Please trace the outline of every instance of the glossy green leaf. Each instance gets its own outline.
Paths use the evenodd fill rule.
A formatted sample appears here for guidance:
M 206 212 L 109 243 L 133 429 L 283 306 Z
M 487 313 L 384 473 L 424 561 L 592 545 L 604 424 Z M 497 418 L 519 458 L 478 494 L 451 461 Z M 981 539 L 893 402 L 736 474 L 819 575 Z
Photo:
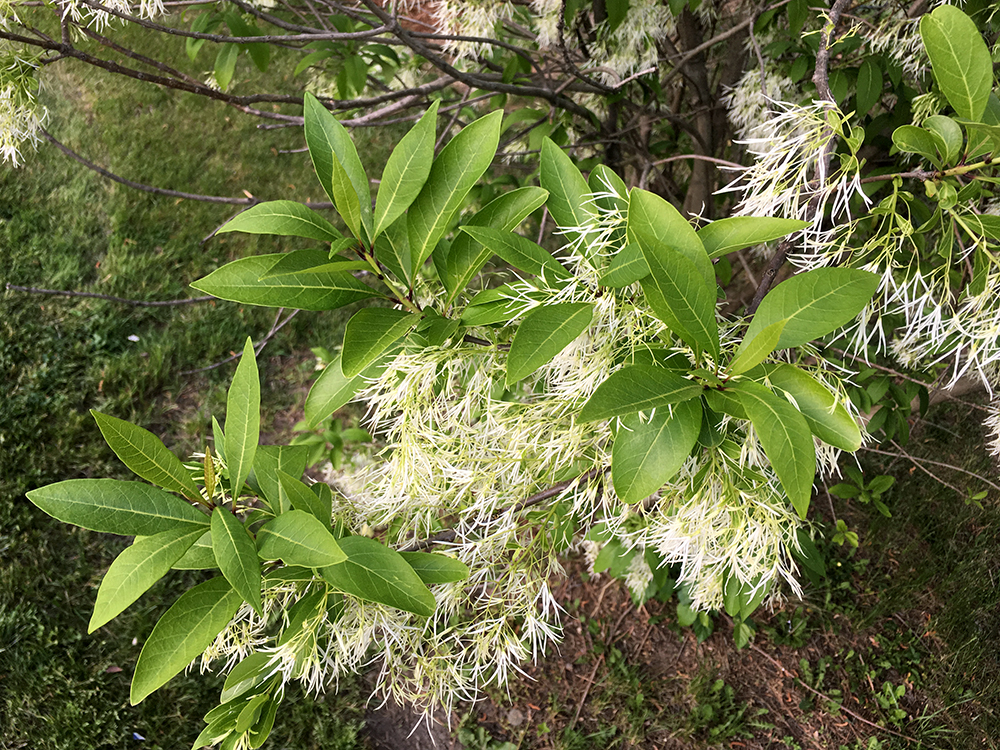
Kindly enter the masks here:
M 338 564 L 323 568 L 320 572 L 325 580 L 338 590 L 364 600 L 377 602 L 423 616 L 432 615 L 436 605 L 434 597 L 426 586 L 399 553 L 370 538 L 359 536 L 348 536 L 339 541 L 347 559 Z
M 286 200 L 278 200 L 258 204 L 239 214 L 220 228 L 217 233 L 237 232 L 300 237 L 330 242 L 342 239 L 341 233 L 328 221 L 313 210 L 297 202 Z
M 179 570 L 206 570 L 218 568 L 213 549 L 210 531 L 205 531 L 184 554 L 173 564 L 172 569 Z M 136 537 L 137 541 L 147 537 Z
M 506 383 L 510 385 L 525 378 L 550 361 L 589 327 L 592 320 L 593 305 L 588 303 L 561 303 L 538 307 L 527 315 L 519 326 L 513 338 L 507 360 Z
M 203 533 L 202 529 L 186 526 L 141 538 L 120 554 L 110 566 L 101 583 L 88 629 L 88 634 L 104 625 L 123 611 L 166 574 Z
M 224 577 L 216 577 L 185 592 L 158 621 L 140 653 L 131 685 L 130 703 L 135 705 L 175 676 L 208 647 L 231 620 L 242 602 L 241 596 L 233 590 Z
M 512 231 L 529 215 L 544 204 L 548 196 L 547 191 L 536 187 L 524 187 L 503 194 L 488 203 L 469 220 L 467 226 L 489 227 L 506 232 Z M 460 292 L 464 290 L 493 254 L 491 250 L 476 242 L 469 233 L 461 232 L 455 237 L 448 255 L 442 280 L 449 292 L 445 304 L 450 305 Z
M 428 585 L 449 583 L 462 581 L 467 579 L 470 573 L 469 568 L 461 561 L 453 557 L 436 553 L 418 552 L 399 552 L 400 556 L 413 570 L 424 584 Z
M 409 244 L 408 215 L 404 214 L 385 229 L 383 235 L 378 238 L 376 244 L 376 257 L 385 268 L 398 280 L 408 286 L 412 285 L 414 274 L 413 262 Z
M 434 161 L 426 182 L 407 212 L 410 250 L 415 272 L 420 269 L 448 228 L 469 192 L 490 166 L 499 142 L 499 130 L 503 112 L 497 110 L 465 127 L 444 147 Z
M 90 410 L 109 446 L 128 468 L 140 477 L 167 490 L 180 493 L 191 499 L 200 499 L 200 493 L 189 472 L 175 455 L 151 432 L 126 421 Z
M 406 311 L 389 308 L 364 308 L 356 313 L 348 322 L 345 329 L 341 363 L 342 374 L 347 378 L 352 378 L 358 375 L 415 326 L 419 319 L 418 315 Z
M 717 323 L 715 316 L 715 288 L 714 273 L 711 282 L 707 283 L 693 262 L 683 255 L 663 246 L 649 246 L 640 239 L 640 246 L 651 273 L 642 283 L 649 304 L 654 313 L 691 347 L 707 351 L 718 361 L 720 354 L 720 348 Z
M 621 25 L 628 13 L 630 5 L 630 0 L 605 0 L 605 5 L 607 13 L 607 22 L 609 32 L 613 32 Z
M 540 163 L 540 185 L 550 194 L 546 205 L 557 226 L 564 228 L 581 227 L 587 225 L 593 220 L 594 212 L 592 205 L 586 201 L 591 193 L 586 181 L 570 157 L 548 137 L 542 140 Z M 569 232 L 565 235 L 567 242 L 574 242 L 580 235 L 575 232 Z
M 331 161 L 331 184 L 336 208 L 354 237 L 363 242 L 366 238 L 362 232 L 362 215 L 358 195 L 345 168 L 335 152 Z
M 878 64 L 870 58 L 865 58 L 858 71 L 856 90 L 856 110 L 859 117 L 867 114 L 881 98 L 884 83 L 882 71 Z
M 581 410 L 576 421 L 583 423 L 659 408 L 698 397 L 704 391 L 701 385 L 665 368 L 647 365 L 630 365 L 618 370 L 600 384 Z
M 527 274 L 555 279 L 565 279 L 571 276 L 569 271 L 545 249 L 528 239 L 509 232 L 505 232 L 489 227 L 480 227 L 466 225 L 461 228 L 462 232 L 469 234 L 480 244 L 493 252 L 510 265 Z
M 264 524 L 257 533 L 258 554 L 262 559 L 271 560 L 280 559 L 287 564 L 311 568 L 317 568 L 336 564 L 345 560 L 345 555 L 330 531 L 327 524 L 322 523 L 309 513 L 301 510 L 291 510 Z
M 269 677 L 277 671 L 279 663 L 272 663 L 272 655 L 260 652 L 253 652 L 243 659 L 230 671 L 226 678 L 220 698 L 220 702 L 224 704 L 243 695 L 254 688 L 260 685 Z
M 784 237 L 809 225 L 806 221 L 767 217 L 730 217 L 709 223 L 696 232 L 710 258 L 717 258 L 730 253 Z
M 213 511 L 211 525 L 213 550 L 219 568 L 234 590 L 262 616 L 261 599 L 261 571 L 255 543 L 248 533 L 244 525 L 229 510 L 222 506 L 217 506 Z
M 289 505 L 295 510 L 307 512 L 321 522 L 325 527 L 329 527 L 332 517 L 331 495 L 324 498 L 320 497 L 301 481 L 293 476 L 279 470 L 277 476 L 283 499 L 282 506 Z
M 311 448 L 305 445 L 263 445 L 258 447 L 254 458 L 253 469 L 248 479 L 248 484 L 262 495 L 276 515 L 288 509 L 280 503 L 277 471 L 282 471 L 299 478 L 305 470 Z
M 780 363 L 767 367 L 767 377 L 772 387 L 783 391 L 789 394 L 804 417 L 814 435 L 827 443 L 843 450 L 854 452 L 860 448 L 862 441 L 861 431 L 855 421 L 847 410 L 826 387 L 809 374 L 798 368 L 788 364 Z
M 225 43 L 219 49 L 216 56 L 214 67 L 214 73 L 216 81 L 222 91 L 226 91 L 231 83 L 239 53 L 239 47 L 234 43 Z
M 639 281 L 649 275 L 649 268 L 641 249 L 638 243 L 630 243 L 621 249 L 613 258 L 607 270 L 598 281 L 600 285 L 615 288 L 623 288 Z
M 372 363 L 358 375 L 350 378 L 343 375 L 341 364 L 341 355 L 337 355 L 320 374 L 311 387 L 305 403 L 305 420 L 310 429 L 315 427 L 323 420 L 351 401 L 358 390 L 365 384 L 366 380 L 377 377 L 386 366 L 386 362 L 384 358 Z
M 524 303 L 512 298 L 514 295 L 508 284 L 503 286 L 484 290 L 475 295 L 463 311 L 460 319 L 462 324 L 468 326 L 483 326 L 506 322 L 516 317 L 523 311 Z M 539 301 L 543 301 L 543 295 L 539 294 Z
M 315 171 L 324 189 L 332 200 L 337 203 L 333 182 L 334 164 L 334 155 L 344 169 L 358 201 L 362 225 L 371 239 L 372 227 L 371 198 L 369 181 L 351 138 L 344 126 L 308 91 L 304 96 L 304 127 L 306 141 Z
M 975 23 L 958 7 L 943 4 L 921 18 L 919 28 L 937 82 L 951 105 L 960 117 L 978 122 L 982 117 L 993 85 L 993 73 L 992 60 L 986 44 Z
M 637 503 L 658 490 L 677 473 L 693 448 L 701 429 L 702 409 L 700 400 L 691 400 L 676 404 L 671 408 L 657 409 L 654 415 L 646 421 L 637 414 L 623 416 L 612 448 L 612 483 L 619 498 L 625 503 Z
M 192 288 L 219 298 L 241 303 L 265 306 L 318 311 L 334 309 L 361 300 L 379 296 L 375 290 L 358 280 L 347 271 L 300 272 L 267 278 L 266 274 L 285 254 L 271 254 L 243 258 L 225 265 L 203 278 L 191 284 Z
M 338 259 L 330 261 L 326 250 L 307 249 L 293 251 L 283 254 L 282 258 L 261 276 L 260 280 L 300 273 L 347 272 L 370 269 L 371 267 L 367 262 L 359 260 L 355 261 Z
M 227 396 L 225 447 L 232 497 L 238 496 L 251 469 L 259 440 L 260 416 L 260 380 L 252 340 L 248 337 Z
M 653 252 L 660 256 L 668 254 L 668 249 L 680 254 L 693 264 L 708 286 L 715 290 L 715 275 L 711 261 L 699 236 L 688 221 L 668 202 L 659 196 L 644 190 L 634 189 L 630 193 L 628 213 L 628 230 L 631 241 L 639 241 L 644 253 Z
M 794 276 L 778 285 L 763 299 L 745 335 L 745 339 L 752 339 L 765 328 L 781 320 L 787 320 L 778 343 L 778 349 L 799 346 L 840 328 L 855 318 L 867 305 L 878 288 L 879 278 L 874 273 L 848 268 L 821 268 Z
M 74 479 L 53 484 L 27 492 L 28 499 L 43 511 L 60 521 L 98 532 L 126 535 L 148 536 L 179 528 L 204 527 L 208 524 L 208 517 L 176 496 L 146 484 L 108 479 Z
M 265 705 L 269 700 L 269 696 L 266 694 L 259 694 L 250 699 L 239 714 L 234 729 L 234 734 L 243 734 L 249 730 L 257 721 Z
M 929 132 L 919 127 L 911 125 L 904 125 L 897 128 L 893 133 L 893 142 L 900 151 L 918 154 L 935 164 L 939 164 L 935 140 Z
M 261 717 L 253 727 L 249 730 L 248 737 L 251 750 L 258 748 L 268 739 L 275 721 L 277 709 L 281 698 L 280 694 L 277 698 L 271 698 L 261 713 Z
M 935 115 L 925 119 L 921 124 L 923 128 L 931 133 L 938 141 L 938 150 L 942 154 L 945 165 L 956 164 L 963 148 L 963 136 L 962 129 L 956 121 L 949 117 L 942 115 Z
M 382 175 L 376 199 L 374 236 L 377 236 L 412 204 L 428 179 L 434 157 L 438 101 L 434 101 L 428 110 L 393 150 L 388 159 Z
M 217 418 L 213 415 L 212 420 L 212 434 L 215 451 L 218 456 L 225 462 L 225 438 L 223 430 Z
M 728 372 L 732 375 L 738 375 L 751 369 L 759 364 L 776 349 L 787 320 L 780 320 L 765 327 L 756 333 L 752 339 L 745 336 L 728 368 Z
M 731 386 L 744 408 L 766 454 L 795 510 L 804 519 L 810 502 L 816 466 L 815 450 L 811 431 L 804 417 L 796 408 L 761 384 L 749 381 L 743 381 Z

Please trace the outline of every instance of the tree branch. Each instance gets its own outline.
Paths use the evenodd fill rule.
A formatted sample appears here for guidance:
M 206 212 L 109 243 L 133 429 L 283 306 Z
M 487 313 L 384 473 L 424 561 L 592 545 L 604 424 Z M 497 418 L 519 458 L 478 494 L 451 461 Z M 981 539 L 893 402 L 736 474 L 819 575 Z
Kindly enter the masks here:
M 215 300 L 214 296 L 206 296 L 165 301 L 147 301 L 131 299 L 97 293 L 56 290 L 21 286 L 7 283 L 5 289 L 12 291 L 18 291 L 27 293 L 59 296 L 91 298 L 106 300 L 139 307 L 166 307 L 179 306 Z

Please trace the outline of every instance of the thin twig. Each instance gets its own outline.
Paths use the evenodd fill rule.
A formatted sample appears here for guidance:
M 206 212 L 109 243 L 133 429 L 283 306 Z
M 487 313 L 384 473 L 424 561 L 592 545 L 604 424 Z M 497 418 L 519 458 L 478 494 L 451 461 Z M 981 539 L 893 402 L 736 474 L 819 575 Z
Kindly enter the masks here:
M 254 346 L 255 355 L 259 355 L 268 342 L 293 318 L 297 315 L 300 310 L 294 310 L 279 324 L 273 324 L 269 333 Z M 240 358 L 243 354 L 242 350 L 226 358 L 209 366 L 180 372 L 179 375 L 190 375 L 215 369 Z
M 837 704 L 832 698 L 810 686 L 793 674 L 779 662 L 754 643 L 750 647 L 776 666 L 783 674 L 791 678 L 799 685 L 815 695 L 825 700 L 832 705 L 837 705 L 841 711 L 871 727 L 911 742 L 917 742 L 913 738 L 877 724 L 852 711 L 841 704 Z
M 66 155 L 101 175 L 107 178 L 131 188 L 154 194 L 209 203 L 250 206 L 261 202 L 257 197 L 247 197 L 241 198 L 205 195 L 189 193 L 161 188 L 129 180 L 93 163 L 76 153 L 60 142 L 45 130 L 41 129 L 41 135 L 54 145 Z
M 863 447 L 859 450 L 897 458 L 905 458 L 909 460 L 916 466 L 929 474 L 936 479 L 926 468 L 920 464 L 925 463 L 945 468 L 965 474 L 985 483 L 996 490 L 1000 490 L 1000 485 L 997 484 L 974 472 L 954 465 L 925 458 L 917 458 L 908 453 L 903 449 L 894 441 L 890 441 L 897 449 L 900 453 L 895 453 L 874 448 L 868 447 Z M 950 487 L 958 489 L 942 480 L 938 480 Z M 960 494 L 965 494 L 959 490 Z
M 209 296 L 163 301 L 147 301 L 131 299 L 96 293 L 46 289 L 22 286 L 6 283 L 6 290 L 17 291 L 35 294 L 75 297 L 93 298 L 105 300 L 141 307 L 166 307 L 179 306 L 215 300 L 214 296 Z

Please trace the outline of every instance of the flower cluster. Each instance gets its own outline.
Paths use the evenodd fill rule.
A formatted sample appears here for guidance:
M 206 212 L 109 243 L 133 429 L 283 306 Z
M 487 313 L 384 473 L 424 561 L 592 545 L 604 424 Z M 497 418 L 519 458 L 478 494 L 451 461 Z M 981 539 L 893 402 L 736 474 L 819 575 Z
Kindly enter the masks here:
M 35 74 L 37 62 L 12 49 L 0 49 L 0 158 L 17 168 L 22 163 L 21 146 L 26 143 L 34 149 L 41 141 L 40 132 L 47 117 L 47 109 L 38 102 L 37 95 L 39 86 Z

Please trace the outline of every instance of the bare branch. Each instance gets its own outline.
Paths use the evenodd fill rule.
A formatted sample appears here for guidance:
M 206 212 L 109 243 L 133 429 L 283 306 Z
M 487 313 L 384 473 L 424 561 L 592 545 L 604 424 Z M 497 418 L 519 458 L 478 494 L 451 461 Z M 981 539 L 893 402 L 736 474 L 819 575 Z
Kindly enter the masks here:
M 139 307 L 169 307 L 186 305 L 215 300 L 214 296 L 206 296 L 165 301 L 147 301 L 124 298 L 115 296 L 95 293 L 60 290 L 54 290 L 21 286 L 7 283 L 5 288 L 10 291 L 18 291 L 27 293 L 59 296 L 91 298 L 106 300 Z

